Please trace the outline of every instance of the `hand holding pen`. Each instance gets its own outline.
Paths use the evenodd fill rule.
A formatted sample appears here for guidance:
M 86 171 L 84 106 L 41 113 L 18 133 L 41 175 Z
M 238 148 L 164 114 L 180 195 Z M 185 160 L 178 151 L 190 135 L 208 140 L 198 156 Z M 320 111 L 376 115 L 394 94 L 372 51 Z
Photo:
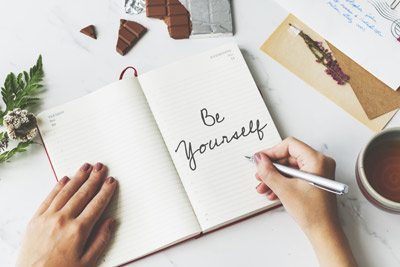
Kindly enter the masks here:
M 283 204 L 291 215 L 297 220 L 301 226 L 307 229 L 314 227 L 314 221 L 309 219 L 314 217 L 318 214 L 317 218 L 327 217 L 332 218 L 336 216 L 336 200 L 335 195 L 315 187 L 309 185 L 307 181 L 300 179 L 289 179 L 278 171 L 273 164 L 273 162 L 294 168 L 333 180 L 335 175 L 335 161 L 294 138 L 289 138 L 274 147 L 262 151 L 254 155 L 257 169 L 256 178 L 261 182 L 257 187 L 257 192 L 261 194 L 266 193 L 269 200 L 273 200 L 279 197 Z
M 272 163 L 275 168 L 283 175 L 290 175 L 286 178 L 297 178 L 302 179 L 306 181 L 311 185 L 317 187 L 321 189 L 338 195 L 342 195 L 348 193 L 348 185 L 338 182 L 334 180 L 319 176 L 309 173 L 298 170 L 294 168 L 283 165 L 276 163 Z M 250 162 L 255 163 L 255 157 L 245 156 Z
M 256 178 L 261 182 L 257 187 L 257 191 L 260 195 L 266 193 L 269 200 L 274 200 L 279 198 L 286 210 L 299 225 L 310 241 L 315 251 L 321 266 L 358 266 L 351 252 L 351 249 L 339 221 L 336 203 L 336 195 L 320 189 L 314 186 L 310 186 L 308 182 L 302 179 L 289 179 L 281 174 L 273 164 L 273 162 L 330 179 L 334 181 L 336 164 L 334 160 L 317 151 L 294 138 L 288 138 L 274 147 L 267 149 L 255 154 L 254 158 L 257 168 Z
M 339 221 L 336 202 L 336 195 L 321 189 L 314 186 L 310 186 L 308 182 L 302 179 L 289 179 L 281 174 L 273 164 L 273 162 L 293 168 L 296 168 L 303 172 L 312 173 L 319 176 L 334 180 L 336 166 L 335 161 L 294 138 L 288 138 L 274 147 L 267 149 L 255 154 L 254 158 L 257 168 L 256 178 L 260 183 L 256 189 L 259 194 L 267 194 L 267 199 L 272 200 L 279 198 L 286 210 L 299 225 L 309 239 L 315 251 L 321 266 L 357 266 L 353 256 L 349 245 Z M 328 256 L 335 255 L 335 257 Z

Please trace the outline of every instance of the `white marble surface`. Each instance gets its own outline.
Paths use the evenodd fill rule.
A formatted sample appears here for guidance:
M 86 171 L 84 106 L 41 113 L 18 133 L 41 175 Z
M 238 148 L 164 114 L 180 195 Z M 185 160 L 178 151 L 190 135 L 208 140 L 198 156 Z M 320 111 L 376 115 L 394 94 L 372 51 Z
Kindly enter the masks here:
M 47 91 L 43 94 L 44 102 L 39 109 L 43 110 L 76 98 L 116 80 L 121 70 L 128 65 L 135 65 L 141 73 L 175 60 L 235 39 L 240 46 L 256 81 L 265 95 L 265 100 L 282 136 L 295 136 L 336 159 L 337 163 L 337 179 L 351 185 L 349 194 L 338 198 L 340 217 L 360 266 L 400 266 L 400 216 L 386 213 L 372 206 L 361 194 L 354 177 L 354 166 L 358 152 L 373 132 L 335 105 L 259 50 L 260 46 L 285 17 L 287 13 L 270 0 L 233 1 L 235 36 L 231 38 L 174 41 L 169 38 L 165 26 L 161 21 L 149 19 L 143 15 L 133 16 L 124 13 L 123 0 L 85 0 L 56 1 L 52 0 L 31 1 L 27 0 L 15 1 L 0 0 L 0 77 L 2 82 L 10 71 L 19 72 L 32 66 L 38 55 L 42 54 L 46 76 L 44 82 Z M 136 262 L 131 266 L 317 266 L 317 262 L 309 243 L 298 227 L 281 207 L 272 211 L 196 240 L 192 240 Z M 13 266 L 22 239 L 25 226 L 39 204 L 56 182 L 42 146 L 36 144 L 28 153 L 0 166 L 0 266 Z M 148 27 L 149 31 L 130 53 L 123 57 L 115 52 L 115 47 L 120 17 L 135 20 Z M 93 40 L 79 33 L 80 28 L 94 23 L 98 32 L 98 40 Z M 397 115 L 388 126 L 400 126 L 400 115 Z

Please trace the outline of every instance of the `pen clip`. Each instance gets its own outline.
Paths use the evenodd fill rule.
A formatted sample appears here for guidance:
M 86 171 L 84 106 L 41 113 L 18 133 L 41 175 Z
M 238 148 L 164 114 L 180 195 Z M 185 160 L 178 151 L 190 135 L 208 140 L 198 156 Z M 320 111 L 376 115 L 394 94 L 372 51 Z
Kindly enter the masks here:
M 345 193 L 341 191 L 338 191 L 332 190 L 323 186 L 313 183 L 314 182 L 309 182 L 310 185 L 314 186 L 326 191 L 339 195 L 343 195 Z

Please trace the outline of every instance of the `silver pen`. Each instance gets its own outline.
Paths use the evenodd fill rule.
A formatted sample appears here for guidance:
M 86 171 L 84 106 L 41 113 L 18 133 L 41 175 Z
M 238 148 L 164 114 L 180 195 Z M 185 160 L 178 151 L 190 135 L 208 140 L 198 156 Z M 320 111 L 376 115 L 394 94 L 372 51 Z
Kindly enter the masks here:
M 294 177 L 302 179 L 308 182 L 312 185 L 319 188 L 329 192 L 334 193 L 338 195 L 342 195 L 348 192 L 348 185 L 332 180 L 322 177 L 308 173 L 298 170 L 279 164 L 273 163 L 274 167 L 280 172 Z M 250 162 L 255 163 L 254 156 L 245 156 Z

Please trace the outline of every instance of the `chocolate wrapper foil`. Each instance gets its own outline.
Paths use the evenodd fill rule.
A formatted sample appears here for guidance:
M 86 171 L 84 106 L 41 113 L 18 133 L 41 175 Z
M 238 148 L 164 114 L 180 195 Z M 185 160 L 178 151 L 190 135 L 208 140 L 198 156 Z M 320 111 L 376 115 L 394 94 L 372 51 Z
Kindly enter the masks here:
M 190 38 L 204 38 L 208 37 L 231 36 L 233 35 L 233 25 L 232 18 L 231 5 L 230 0 L 179 0 L 187 9 L 191 15 L 192 26 L 192 30 Z
M 125 12 L 128 14 L 139 14 L 145 11 L 145 0 L 125 0 Z
M 225 36 L 233 36 L 233 26 L 230 0 L 179 0 L 191 14 L 192 30 L 190 38 L 201 38 Z M 142 13 L 145 9 L 145 0 L 126 0 L 125 5 L 126 14 L 137 14 Z

